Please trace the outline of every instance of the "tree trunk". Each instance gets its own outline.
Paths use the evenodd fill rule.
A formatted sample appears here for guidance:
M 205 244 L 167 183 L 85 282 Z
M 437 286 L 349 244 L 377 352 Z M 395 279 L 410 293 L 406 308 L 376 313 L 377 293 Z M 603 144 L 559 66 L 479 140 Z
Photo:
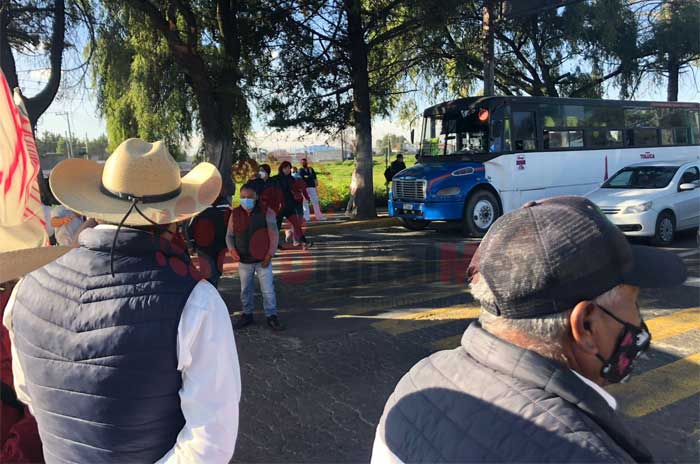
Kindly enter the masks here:
M 0 13 L 0 66 L 8 82 L 8 85 L 11 91 L 18 86 L 18 81 L 15 63 L 10 44 L 8 31 L 9 21 L 8 7 L 6 4 Z
M 486 0 L 485 5 L 483 6 L 482 33 L 484 43 L 483 56 L 484 65 L 483 78 L 484 85 L 483 96 L 491 96 L 495 95 L 494 83 L 495 61 L 494 15 L 495 11 L 494 4 L 494 0 Z
M 679 63 L 678 58 L 674 53 L 669 54 L 669 59 L 667 65 L 668 80 L 667 85 L 667 101 L 678 101 L 680 67 Z
M 62 57 L 64 49 L 65 39 L 65 4 L 64 0 L 55 0 L 53 28 L 51 43 L 50 60 L 51 73 L 48 81 L 44 89 L 32 98 L 25 98 L 25 102 L 30 122 L 34 129 L 39 118 L 49 107 L 53 101 L 58 91 L 61 79 Z
M 231 177 L 233 146 L 232 112 L 227 107 L 226 103 L 220 101 L 213 107 L 209 107 L 208 111 L 202 111 L 201 108 L 208 108 L 199 103 L 200 111 L 200 119 L 204 145 L 206 156 L 208 161 L 217 167 L 222 177 L 224 191 L 230 195 L 235 194 L 235 186 Z
M 350 43 L 350 54 L 353 96 L 353 119 L 357 143 L 356 162 L 358 177 L 358 185 L 355 198 L 358 219 L 368 219 L 376 217 L 373 178 L 372 142 L 371 127 L 371 115 L 368 64 L 368 52 L 364 37 L 361 13 L 361 0 L 345 0 L 344 4 L 348 20 L 348 35 Z

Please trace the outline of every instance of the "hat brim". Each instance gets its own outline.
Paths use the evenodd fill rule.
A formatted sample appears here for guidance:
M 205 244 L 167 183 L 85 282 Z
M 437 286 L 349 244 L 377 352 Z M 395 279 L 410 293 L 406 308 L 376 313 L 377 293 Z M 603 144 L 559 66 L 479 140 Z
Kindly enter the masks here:
M 57 259 L 72 249 L 71 247 L 61 246 L 50 246 L 33 248 L 23 249 L 0 253 L 0 283 L 11 281 L 23 276 Z
M 674 253 L 668 251 L 646 246 L 631 245 L 634 263 L 631 269 L 623 274 L 623 283 L 643 288 L 661 288 L 674 287 L 683 284 L 687 277 L 687 269 L 684 263 L 680 257 Z
M 68 159 L 60 163 L 52 170 L 49 181 L 52 192 L 59 202 L 68 208 L 82 215 L 103 222 L 117 224 L 121 222 L 131 205 L 129 201 L 117 199 L 104 194 L 100 188 L 104 165 L 91 160 L 77 159 Z M 221 187 L 221 177 L 215 166 L 209 163 L 200 163 L 181 179 L 181 191 L 179 195 L 169 200 L 155 203 L 141 203 L 137 205 L 140 211 L 156 224 L 168 224 L 183 221 L 196 215 L 208 207 L 218 197 Z M 136 211 L 132 212 L 123 224 L 134 226 L 145 226 L 151 224 Z

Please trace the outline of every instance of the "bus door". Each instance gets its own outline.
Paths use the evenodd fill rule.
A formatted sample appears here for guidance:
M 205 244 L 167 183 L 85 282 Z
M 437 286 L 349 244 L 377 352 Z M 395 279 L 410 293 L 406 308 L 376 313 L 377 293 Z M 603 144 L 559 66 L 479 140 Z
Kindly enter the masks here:
M 514 190 L 520 194 L 514 197 L 517 207 L 528 201 L 546 197 L 544 189 L 551 184 L 551 172 L 548 168 L 549 158 L 542 150 L 542 143 L 540 135 L 542 131 L 537 105 L 531 104 L 512 104 L 511 109 L 511 127 L 512 149 L 514 154 L 509 161 L 512 165 Z

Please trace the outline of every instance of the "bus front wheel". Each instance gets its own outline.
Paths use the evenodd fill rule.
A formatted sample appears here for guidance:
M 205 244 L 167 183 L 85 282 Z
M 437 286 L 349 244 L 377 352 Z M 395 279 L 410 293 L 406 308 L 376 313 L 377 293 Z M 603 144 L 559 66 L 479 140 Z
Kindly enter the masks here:
M 419 231 L 425 229 L 429 225 L 430 221 L 424 220 L 419 220 L 404 218 L 402 218 L 402 222 L 405 228 L 414 231 Z
M 494 194 L 486 190 L 480 190 L 470 196 L 465 206 L 462 222 L 462 229 L 464 236 L 483 237 L 493 223 L 501 215 L 498 201 Z

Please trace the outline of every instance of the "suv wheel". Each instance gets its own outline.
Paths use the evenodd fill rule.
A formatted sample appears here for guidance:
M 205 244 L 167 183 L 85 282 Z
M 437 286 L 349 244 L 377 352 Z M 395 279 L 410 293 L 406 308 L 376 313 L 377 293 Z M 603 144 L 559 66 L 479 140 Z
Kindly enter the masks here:
M 672 244 L 675 233 L 675 218 L 669 211 L 665 211 L 660 213 L 657 219 L 655 233 L 652 239 L 652 243 L 657 246 L 667 246 Z

